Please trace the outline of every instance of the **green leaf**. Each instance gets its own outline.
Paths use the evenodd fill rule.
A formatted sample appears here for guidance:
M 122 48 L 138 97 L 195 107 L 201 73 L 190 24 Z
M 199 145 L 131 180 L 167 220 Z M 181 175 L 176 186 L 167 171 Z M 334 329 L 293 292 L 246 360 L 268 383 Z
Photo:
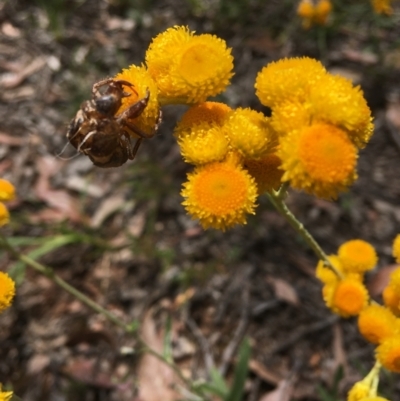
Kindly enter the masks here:
M 210 371 L 210 376 L 212 385 L 219 391 L 216 394 L 223 398 L 227 397 L 229 390 L 224 379 L 218 369 L 214 367 L 212 367 Z
M 245 381 L 247 377 L 248 371 L 248 363 L 250 358 L 251 352 L 251 348 L 249 340 L 245 337 L 239 350 L 239 359 L 234 373 L 234 377 L 233 384 L 230 391 L 228 395 L 224 400 L 227 401 L 241 401 L 244 389 Z

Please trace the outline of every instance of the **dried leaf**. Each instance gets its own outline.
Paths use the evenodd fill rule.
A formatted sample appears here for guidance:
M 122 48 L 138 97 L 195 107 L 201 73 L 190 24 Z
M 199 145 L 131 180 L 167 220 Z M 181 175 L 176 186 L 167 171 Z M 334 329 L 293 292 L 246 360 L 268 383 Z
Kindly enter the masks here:
M 296 291 L 292 285 L 288 282 L 282 279 L 269 276 L 266 281 L 271 284 L 274 288 L 275 294 L 278 299 L 285 301 L 290 304 L 297 306 L 299 305 L 299 299 Z

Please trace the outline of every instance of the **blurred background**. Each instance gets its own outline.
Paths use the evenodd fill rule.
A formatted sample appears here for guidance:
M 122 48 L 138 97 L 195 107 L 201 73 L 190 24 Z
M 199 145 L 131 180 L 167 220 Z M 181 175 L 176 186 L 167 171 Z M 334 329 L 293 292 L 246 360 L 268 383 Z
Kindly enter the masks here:
M 243 401 L 269 400 L 266 395 L 288 383 L 287 400 L 326 401 L 344 400 L 347 389 L 372 368 L 374 347 L 361 338 L 354 320 L 339 320 L 322 303 L 320 283 L 314 278 L 315 255 L 264 198 L 260 198 L 257 213 L 249 218 L 248 224 L 223 232 L 203 229 L 183 211 L 180 189 L 190 167 L 183 162 L 171 131 L 186 107 L 165 106 L 162 125 L 154 138 L 143 143 L 135 160 L 113 169 L 99 169 L 67 143 L 66 129 L 83 101 L 90 98 L 92 84 L 133 64 L 141 65 L 152 38 L 173 25 L 184 25 L 199 33 L 211 33 L 223 38 L 232 49 L 236 66 L 232 84 L 218 99 L 234 107 L 249 107 L 268 113 L 255 96 L 254 83 L 258 71 L 267 63 L 284 57 L 307 56 L 319 59 L 332 72 L 346 76 L 362 86 L 374 116 L 375 135 L 359 156 L 359 180 L 334 203 L 292 191 L 286 202 L 329 255 L 344 241 L 358 237 L 374 244 L 379 254 L 379 267 L 367 277 L 370 291 L 378 300 L 392 263 L 391 247 L 394 236 L 400 232 L 400 96 L 400 3 L 393 2 L 392 15 L 377 15 L 368 0 L 333 0 L 333 9 L 325 24 L 304 29 L 295 0 L 109 0 L 0 0 L 0 176 L 11 181 L 17 187 L 18 199 L 8 205 L 13 219 L 3 231 L 19 249 L 53 268 L 60 276 L 125 321 L 139 324 L 142 335 L 156 350 L 162 348 L 167 326 L 172 340 L 172 354 L 186 376 L 198 379 L 207 377 L 211 365 L 222 366 L 228 378 L 234 366 L 236 350 L 246 334 L 253 349 Z M 169 372 L 159 363 L 135 354 L 136 341 L 57 287 L 53 282 L 17 262 L 1 251 L 0 270 L 11 270 L 19 285 L 13 306 L 0 316 L 0 382 L 25 401 L 140 401 L 189 399 L 167 385 Z M 382 379 L 382 394 L 394 401 L 400 399 L 400 380 L 387 372 Z

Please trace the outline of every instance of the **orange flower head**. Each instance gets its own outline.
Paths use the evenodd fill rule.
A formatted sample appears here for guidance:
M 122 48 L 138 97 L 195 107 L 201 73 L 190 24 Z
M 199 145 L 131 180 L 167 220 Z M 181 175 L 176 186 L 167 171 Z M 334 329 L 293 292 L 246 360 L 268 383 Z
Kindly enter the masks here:
M 396 317 L 390 310 L 383 306 L 376 304 L 371 304 L 362 310 L 358 318 L 358 327 L 361 334 L 371 343 L 378 344 L 395 334 L 398 325 Z
M 378 260 L 376 252 L 373 246 L 367 242 L 359 239 L 355 239 L 344 243 L 339 247 L 338 254 L 340 260 L 343 266 L 345 272 L 362 273 L 372 269 L 376 266 Z
M 192 173 L 188 174 L 188 180 L 184 185 L 181 194 L 185 199 L 183 203 L 186 210 L 193 218 L 198 219 L 203 228 L 215 228 L 223 231 L 237 224 L 245 224 L 246 220 L 247 214 L 254 214 L 255 204 L 257 193 L 257 187 L 254 180 L 240 165 L 235 158 L 228 157 L 226 161 L 210 163 L 196 168 Z
M 320 260 L 317 265 L 316 270 L 316 277 L 325 284 L 336 284 L 339 280 L 338 276 L 330 269 L 324 265 L 324 261 Z M 327 257 L 329 258 L 328 259 L 333 266 L 340 272 L 342 272 L 343 268 L 339 259 L 336 255 L 331 255 Z
M 336 198 L 339 192 L 345 191 L 357 177 L 356 172 L 357 151 L 345 132 L 334 126 L 321 123 L 316 123 L 298 131 L 294 131 L 280 139 L 280 147 L 277 154 L 281 158 L 284 171 L 283 181 L 290 181 L 291 186 L 298 189 L 302 189 L 308 193 L 327 199 Z
M 175 128 L 174 132 L 177 137 L 183 134 L 187 134 L 194 126 L 205 123 L 213 126 L 217 125 L 222 126 L 226 119 L 227 115 L 232 109 L 227 105 L 223 103 L 217 102 L 212 102 L 209 101 L 197 104 L 189 108 L 183 115 L 181 119 Z
M 14 199 L 15 197 L 15 188 L 9 181 L 4 179 L 0 179 L 0 201 L 9 201 Z
M 331 310 L 343 317 L 357 316 L 367 305 L 369 297 L 368 292 L 364 285 L 359 280 L 358 276 L 355 278 L 350 275 L 339 281 L 335 289 L 331 302 Z
M 391 310 L 394 315 L 399 316 L 400 316 L 400 293 L 398 292 L 389 284 L 389 285 L 384 288 L 382 295 L 385 306 Z
M 376 358 L 386 369 L 396 373 L 400 373 L 400 336 L 398 333 L 397 335 L 386 339 L 377 347 L 376 352 Z

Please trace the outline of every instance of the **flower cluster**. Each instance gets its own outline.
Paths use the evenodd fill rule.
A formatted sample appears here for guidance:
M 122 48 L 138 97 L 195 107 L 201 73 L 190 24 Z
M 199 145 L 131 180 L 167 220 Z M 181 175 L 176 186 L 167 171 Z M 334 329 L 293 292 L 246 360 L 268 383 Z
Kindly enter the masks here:
M 297 10 L 297 14 L 303 19 L 302 24 L 304 29 L 308 29 L 314 25 L 325 25 L 330 14 L 332 9 L 332 5 L 330 0 L 318 0 L 316 5 L 313 0 L 301 0 L 299 4 Z
M 8 210 L 4 204 L 3 202 L 9 201 L 14 199 L 15 197 L 15 189 L 13 185 L 8 181 L 3 179 L 0 179 L 0 227 L 6 225 L 9 221 L 9 214 Z
M 373 130 L 371 113 L 361 90 L 345 78 L 328 73 L 321 63 L 310 57 L 285 59 L 266 65 L 258 75 L 256 81 L 256 93 L 262 104 L 273 109 L 270 122 L 278 137 L 279 145 L 277 155 L 281 160 L 284 173 L 282 181 L 289 182 L 291 186 L 322 198 L 334 199 L 341 192 L 347 189 L 357 177 L 356 166 L 359 149 L 364 147 L 371 137 Z
M 372 245 L 364 241 L 358 239 L 346 242 L 339 247 L 337 254 L 329 256 L 329 261 L 338 274 L 334 272 L 321 261 L 317 264 L 316 277 L 324 283 L 322 291 L 325 303 L 332 311 L 343 317 L 358 316 L 358 327 L 361 334 L 366 340 L 376 345 L 376 357 L 380 364 L 390 371 L 400 373 L 400 266 L 391 274 L 389 282 L 383 293 L 384 306 L 371 301 L 367 290 L 363 283 L 364 273 L 374 268 L 378 262 L 376 252 Z M 393 253 L 398 261 L 400 254 L 399 249 L 400 235 L 394 240 Z M 362 385 L 354 388 L 353 392 L 358 394 Z M 351 401 L 361 399 L 354 396 Z

